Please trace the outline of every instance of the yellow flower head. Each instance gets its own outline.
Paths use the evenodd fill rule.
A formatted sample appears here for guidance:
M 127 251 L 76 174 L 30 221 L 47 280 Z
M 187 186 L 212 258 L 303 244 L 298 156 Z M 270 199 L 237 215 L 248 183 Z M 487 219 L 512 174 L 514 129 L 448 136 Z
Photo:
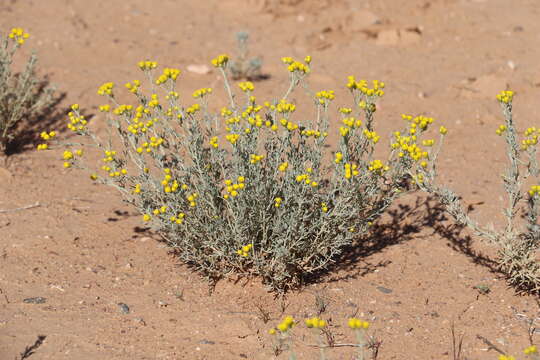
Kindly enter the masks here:
M 211 60 L 213 66 L 218 67 L 224 68 L 227 65 L 229 58 L 227 54 L 222 54 Z

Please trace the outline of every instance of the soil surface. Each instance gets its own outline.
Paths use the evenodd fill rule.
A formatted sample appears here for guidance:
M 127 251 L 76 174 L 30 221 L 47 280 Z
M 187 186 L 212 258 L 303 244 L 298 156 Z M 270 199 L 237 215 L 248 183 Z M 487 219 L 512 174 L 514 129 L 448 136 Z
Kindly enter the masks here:
M 274 355 L 268 330 L 287 314 L 299 319 L 322 312 L 336 343 L 349 345 L 355 341 L 345 322 L 354 314 L 371 322 L 370 334 L 380 342 L 377 359 L 454 359 L 452 329 L 457 343 L 463 336 L 462 359 L 497 359 L 499 351 L 518 355 L 529 343 L 529 331 L 537 343 L 540 337 L 531 327 L 539 326 L 540 311 L 536 297 L 518 295 L 495 268 L 495 250 L 467 231 L 452 230 L 450 220 L 442 220 L 437 204 L 418 193 L 403 199 L 375 226 L 374 245 L 351 255 L 316 282 L 280 298 L 266 291 L 258 280 L 220 281 L 211 292 L 207 282 L 170 255 L 168 249 L 142 227 L 140 216 L 122 202 L 115 190 L 92 184 L 85 172 L 63 170 L 60 151 L 37 152 L 31 148 L 10 157 L 0 172 L 0 359 L 16 359 L 42 335 L 46 337 L 30 359 L 286 359 L 288 354 Z M 501 208 L 507 203 L 499 176 L 507 162 L 503 142 L 493 131 L 504 121 L 494 95 L 505 89 L 516 90 L 515 118 L 520 131 L 538 122 L 540 87 L 540 3 L 536 0 L 252 0 L 160 1 L 4 0 L 0 2 L 0 29 L 3 33 L 18 25 L 32 34 L 18 58 L 38 51 L 40 73 L 49 77 L 66 96 L 56 110 L 64 114 L 71 103 L 78 103 L 90 114 L 97 114 L 91 125 L 100 134 L 106 130 L 96 108 L 104 101 L 96 93 L 97 87 L 108 80 L 122 84 L 141 76 L 136 62 L 147 59 L 182 69 L 180 88 L 188 96 L 194 89 L 209 86 L 219 89 L 223 83 L 208 62 L 219 53 L 236 54 L 235 32 L 246 30 L 250 32 L 250 53 L 264 58 L 263 72 L 269 79 L 255 83 L 258 98 L 273 99 L 286 91 L 288 74 L 279 58 L 313 56 L 312 88 L 336 90 L 338 105 L 351 104 L 345 86 L 347 75 L 386 81 L 387 87 L 377 113 L 376 129 L 381 135 L 402 127 L 401 113 L 427 114 L 450 129 L 440 160 L 440 180 L 462 195 L 465 203 L 473 205 L 472 217 L 504 227 Z M 316 337 L 301 325 L 294 329 L 298 359 L 317 359 Z M 353 347 L 340 346 L 326 350 L 329 359 L 353 359 Z M 217 108 L 227 101 L 221 89 L 211 100 Z M 300 104 L 310 102 L 300 90 L 292 98 Z M 67 116 L 63 116 L 55 126 L 63 129 Z

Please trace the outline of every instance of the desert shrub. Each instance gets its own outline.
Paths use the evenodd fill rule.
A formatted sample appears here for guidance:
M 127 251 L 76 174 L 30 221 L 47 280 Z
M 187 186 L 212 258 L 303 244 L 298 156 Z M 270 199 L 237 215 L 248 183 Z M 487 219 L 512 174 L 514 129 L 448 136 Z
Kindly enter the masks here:
M 38 80 L 35 73 L 35 69 L 37 61 L 37 54 L 32 54 L 29 58 L 24 69 L 21 73 L 15 74 L 12 69 L 13 60 L 15 54 L 25 42 L 29 38 L 29 34 L 20 28 L 13 28 L 9 34 L 2 38 L 0 45 L 0 153 L 4 153 L 8 147 L 9 144 L 17 135 L 16 129 L 21 120 L 35 117 L 40 114 L 54 102 L 53 95 L 54 89 L 42 86 L 42 81 Z
M 249 48 L 248 44 L 249 36 L 248 32 L 243 31 L 237 33 L 236 36 L 238 44 L 238 53 L 237 60 L 231 60 L 228 66 L 231 76 L 233 80 L 239 80 L 243 79 L 252 81 L 264 78 L 264 76 L 261 72 L 262 63 L 262 59 L 258 57 L 249 58 Z
M 540 185 L 533 185 L 529 190 L 522 190 L 522 183 L 532 176 L 540 184 L 536 147 L 540 133 L 540 129 L 533 127 L 527 128 L 520 143 L 512 114 L 512 102 L 514 94 L 512 91 L 503 91 L 497 96 L 506 122 L 497 128 L 495 133 L 504 138 L 506 145 L 506 153 L 509 160 L 509 165 L 502 177 L 504 188 L 508 196 L 508 206 L 503 212 L 507 220 L 505 225 L 501 229 L 496 229 L 492 226 L 485 226 L 478 223 L 469 216 L 461 203 L 460 197 L 451 190 L 435 183 L 436 172 L 434 167 L 424 174 L 424 181 L 419 185 L 422 189 L 436 196 L 445 207 L 446 211 L 460 224 L 468 226 L 478 235 L 494 244 L 498 250 L 498 257 L 497 261 L 502 271 L 507 275 L 509 282 L 519 290 L 536 293 L 540 293 L 540 264 L 537 257 L 540 244 L 540 227 L 537 223 L 540 203 Z M 523 225 L 518 223 L 520 213 L 524 215 L 525 220 Z
M 62 156 L 65 168 L 90 169 L 83 160 L 83 148 L 96 148 L 103 154 L 101 170 L 91 173 L 92 180 L 115 187 L 126 200 L 140 211 L 143 218 L 178 254 L 183 261 L 213 280 L 232 274 L 260 276 L 271 289 L 283 290 L 300 285 L 308 274 L 324 269 L 355 239 L 366 233 L 369 227 L 397 197 L 412 187 L 419 170 L 431 165 L 433 140 L 420 141 L 421 135 L 434 120 L 424 116 L 402 116 L 409 124 L 405 132 L 392 134 L 394 142 L 385 161 L 375 158 L 374 149 L 380 138 L 373 128 L 377 100 L 384 95 L 385 83 L 375 80 L 371 83 L 349 76 L 347 87 L 352 95 L 353 107 L 334 109 L 334 91 L 311 92 L 307 80 L 310 71 L 311 57 L 302 62 L 287 58 L 282 59 L 290 73 L 290 86 L 278 100 L 259 103 L 253 94 L 254 86 L 250 81 L 237 84 L 244 95 L 239 98 L 233 93 L 227 76 L 228 56 L 220 55 L 211 62 L 222 73 L 229 104 L 217 113 L 211 112 L 208 102 L 212 89 L 202 88 L 193 92 L 194 104 L 180 104 L 176 84 L 180 70 L 167 68 L 155 76 L 156 62 L 140 61 L 139 66 L 148 80 L 149 94 L 145 95 L 138 80 L 126 84 L 126 89 L 136 97 L 136 105 L 121 104 L 113 83 L 104 83 L 97 92 L 110 101 L 99 108 L 107 116 L 108 136 L 103 140 L 92 132 L 77 103 L 72 106 L 68 128 L 81 137 L 81 142 L 67 144 Z M 296 106 L 288 100 L 291 93 L 300 87 L 305 89 L 316 113 L 305 121 L 293 119 Z M 332 151 L 326 143 L 328 131 L 340 131 L 338 148 Z M 51 133 L 43 132 L 42 139 L 51 140 Z M 37 148 L 46 150 L 50 145 L 46 141 Z M 59 144 L 55 138 L 50 144 Z

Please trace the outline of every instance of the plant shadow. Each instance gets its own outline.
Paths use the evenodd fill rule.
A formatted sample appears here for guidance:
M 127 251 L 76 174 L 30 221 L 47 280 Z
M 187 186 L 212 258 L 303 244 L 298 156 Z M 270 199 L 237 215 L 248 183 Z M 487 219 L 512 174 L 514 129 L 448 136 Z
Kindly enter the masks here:
M 45 130 L 51 129 L 55 129 L 70 110 L 69 108 L 60 108 L 60 103 L 66 98 L 67 94 L 63 92 L 61 93 L 55 93 L 53 98 L 51 104 L 43 109 L 37 114 L 29 118 L 26 118 L 19 121 L 14 130 L 15 137 L 6 144 L 5 155 L 8 157 L 25 151 L 35 146 L 40 140 L 40 133 Z M 47 77 L 38 84 L 36 93 L 40 95 L 45 94 L 50 85 L 49 79 Z
M 364 236 L 360 237 L 351 245 L 343 249 L 341 255 L 336 258 L 333 264 L 322 270 L 307 275 L 304 279 L 303 285 L 320 282 L 333 282 L 354 279 L 364 276 L 390 264 L 390 260 L 381 261 L 374 263 L 366 262 L 367 257 L 383 250 L 388 247 L 409 241 L 419 236 L 420 232 L 429 229 L 428 233 L 422 236 L 428 237 L 436 235 L 448 241 L 448 246 L 457 252 L 463 253 L 474 263 L 486 267 L 491 271 L 499 274 L 503 274 L 500 270 L 496 261 L 490 258 L 473 248 L 473 241 L 471 236 L 464 234 L 465 226 L 454 223 L 445 215 L 444 206 L 433 197 L 417 197 L 414 204 L 398 204 L 397 208 L 387 211 L 386 219 L 372 226 L 371 231 Z M 474 210 L 474 206 L 470 205 L 467 210 L 469 212 Z

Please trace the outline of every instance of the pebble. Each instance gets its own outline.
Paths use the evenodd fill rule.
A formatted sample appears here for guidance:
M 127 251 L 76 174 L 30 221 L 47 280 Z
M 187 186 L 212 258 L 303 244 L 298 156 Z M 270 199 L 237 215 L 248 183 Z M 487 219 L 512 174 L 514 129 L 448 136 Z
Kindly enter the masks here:
M 24 303 L 35 304 L 42 304 L 46 302 L 47 300 L 46 298 L 42 297 L 30 297 L 32 298 L 27 298 L 23 300 Z
M 118 303 L 119 308 L 122 313 L 124 314 L 128 314 L 130 313 L 130 309 L 128 305 L 124 303 Z
M 211 70 L 207 65 L 203 64 L 192 64 L 187 66 L 187 71 L 191 72 L 196 74 L 203 75 L 210 73 Z
M 146 326 L 146 323 L 143 318 L 139 317 L 135 317 L 137 318 L 134 318 L 134 322 L 135 321 L 139 323 L 144 326 Z
M 199 340 L 199 344 L 205 344 L 214 345 L 215 343 L 215 342 L 210 340 L 204 339 L 200 341 Z
M 380 286 L 377 286 L 376 289 L 383 293 L 388 294 L 392 293 L 394 291 L 391 289 Z

